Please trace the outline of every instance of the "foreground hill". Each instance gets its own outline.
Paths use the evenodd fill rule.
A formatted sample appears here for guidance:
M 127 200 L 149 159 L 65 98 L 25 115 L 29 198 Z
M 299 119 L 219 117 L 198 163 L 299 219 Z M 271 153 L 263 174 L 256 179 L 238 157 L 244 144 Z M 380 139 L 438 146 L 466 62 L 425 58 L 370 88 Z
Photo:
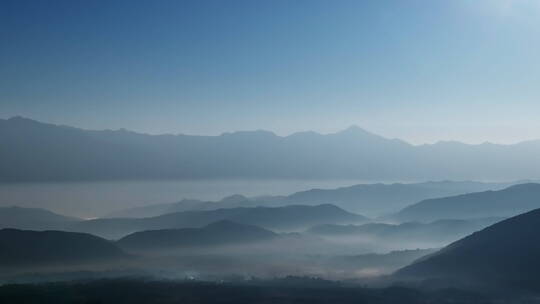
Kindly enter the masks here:
M 123 130 L 113 131 L 92 131 L 43 123 L 20 117 L 0 121 L 0 137 L 2 141 L 0 172 L 0 182 L 106 180 L 134 179 L 291 178 L 386 180 L 452 179 L 457 180 L 514 180 L 537 177 L 540 170 L 540 141 L 526 142 L 514 145 L 499 145 L 491 144 L 473 145 L 451 142 L 415 146 L 399 140 L 385 138 L 355 127 L 333 134 L 324 135 L 311 132 L 298 133 L 283 137 L 264 131 L 226 133 L 219 136 L 153 135 L 140 134 Z
M 144 251 L 169 249 L 191 247 L 206 247 L 227 245 L 243 244 L 271 240 L 278 237 L 278 235 L 268 230 L 251 225 L 238 224 L 227 220 L 216 222 L 201 228 L 191 228 L 175 229 L 157 230 L 137 232 L 120 239 L 117 243 L 118 246 L 129 251 Z
M 473 292 L 460 290 L 424 291 L 406 288 L 394 287 L 379 289 L 372 289 L 356 286 L 344 286 L 338 282 L 298 277 L 288 277 L 283 279 L 267 280 L 247 280 L 228 282 L 213 282 L 161 280 L 157 281 L 128 279 L 79 281 L 74 282 L 0 286 L 0 303 L 32 303 L 47 304 L 70 303 L 91 303 L 114 304 L 122 303 L 139 304 L 157 303 L 164 304 L 192 303 L 207 304 L 227 303 L 242 304 L 264 303 L 281 304 L 301 303 L 318 304 L 338 303 L 343 304 L 392 304 L 443 303 L 464 304 L 491 303 L 495 299 L 501 304 L 500 298 L 483 296 Z
M 5 267 L 10 267 L 44 265 L 48 264 L 65 265 L 70 263 L 91 262 L 95 262 L 121 258 L 126 258 L 125 254 L 111 242 L 95 236 L 87 234 L 57 231 L 42 231 L 42 232 L 23 230 L 9 229 L 2 229 L 0 232 L 0 266 Z
M 167 214 L 155 217 L 134 219 L 126 218 L 101 219 L 91 220 L 76 223 L 69 228 L 69 230 L 89 233 L 108 238 L 120 238 L 131 233 L 146 230 L 151 230 L 201 227 L 220 220 L 228 220 L 238 223 L 257 226 L 268 229 L 282 231 L 292 231 L 301 230 L 314 225 L 333 223 L 359 223 L 367 221 L 367 217 L 347 212 L 333 205 L 320 205 L 318 206 L 290 206 L 270 208 L 266 207 L 220 209 L 207 211 L 190 211 Z
M 448 278 L 480 284 L 498 282 L 522 288 L 533 288 L 538 290 L 540 285 L 540 237 L 540 208 L 527 213 L 516 216 L 493 225 L 453 243 L 445 248 L 398 271 L 396 276 L 422 278 Z
M 32 230 L 42 230 L 61 229 L 75 222 L 80 221 L 80 219 L 60 215 L 44 209 L 15 207 L 0 207 L 0 228 L 10 228 Z
M 540 184 L 532 183 L 516 185 L 498 191 L 489 191 L 436 199 L 429 199 L 410 206 L 402 210 L 394 216 L 394 219 L 401 221 L 417 221 L 428 222 L 440 219 L 467 219 L 487 217 L 509 217 L 538 208 L 540 208 Z

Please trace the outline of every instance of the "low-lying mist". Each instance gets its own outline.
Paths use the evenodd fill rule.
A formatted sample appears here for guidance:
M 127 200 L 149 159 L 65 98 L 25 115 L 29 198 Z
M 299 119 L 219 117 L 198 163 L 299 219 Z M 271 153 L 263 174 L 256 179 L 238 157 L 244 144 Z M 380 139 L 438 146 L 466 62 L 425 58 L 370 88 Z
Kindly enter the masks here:
M 290 276 L 301 276 L 318 277 L 333 280 L 352 280 L 388 274 L 435 250 L 423 249 L 397 251 L 384 254 L 338 254 L 308 253 L 308 249 L 291 248 L 292 242 L 271 242 L 266 244 L 234 246 L 176 251 L 136 253 L 122 260 L 75 264 L 57 264 L 11 268 L 7 267 L 0 267 L 1 271 L 0 279 L 3 283 L 16 282 L 48 281 L 98 277 L 150 277 L 160 279 L 175 279 L 222 280 L 232 277 L 269 279 Z

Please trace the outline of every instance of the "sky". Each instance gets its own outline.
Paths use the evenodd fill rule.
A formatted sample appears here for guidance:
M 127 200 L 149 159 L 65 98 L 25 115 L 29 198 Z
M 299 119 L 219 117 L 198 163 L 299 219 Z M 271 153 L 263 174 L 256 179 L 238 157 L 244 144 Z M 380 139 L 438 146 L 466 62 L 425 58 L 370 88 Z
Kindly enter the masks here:
M 540 137 L 540 0 L 365 0 L 289 0 L 143 1 L 1 0 L 0 5 L 0 119 L 19 115 L 43 121 L 92 129 L 126 129 L 153 134 L 172 133 L 215 135 L 230 131 L 264 129 L 283 135 L 309 130 L 329 134 L 355 124 L 377 134 L 418 144 L 447 140 L 457 140 L 469 143 L 512 143 Z

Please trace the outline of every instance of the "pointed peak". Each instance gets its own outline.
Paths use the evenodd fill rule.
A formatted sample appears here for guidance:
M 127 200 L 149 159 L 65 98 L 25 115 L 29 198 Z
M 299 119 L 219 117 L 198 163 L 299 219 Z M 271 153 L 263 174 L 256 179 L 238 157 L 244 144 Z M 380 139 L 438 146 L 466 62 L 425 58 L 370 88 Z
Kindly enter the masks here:
M 375 134 L 368 131 L 362 128 L 357 125 L 352 125 L 347 128 L 337 133 L 340 134 L 360 134 L 376 136 Z
M 357 125 L 352 125 L 350 126 L 341 132 L 366 132 L 365 130 Z
M 362 128 L 356 125 L 353 125 L 339 132 L 333 134 L 335 135 L 348 136 L 366 137 L 381 138 L 383 138 L 382 137 L 373 133 L 369 132 Z

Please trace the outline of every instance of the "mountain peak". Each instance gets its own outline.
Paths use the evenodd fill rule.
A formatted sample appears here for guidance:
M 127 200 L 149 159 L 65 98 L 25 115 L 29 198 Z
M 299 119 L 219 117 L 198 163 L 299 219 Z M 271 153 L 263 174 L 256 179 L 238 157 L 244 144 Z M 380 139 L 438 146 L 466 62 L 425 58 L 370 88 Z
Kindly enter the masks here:
M 333 135 L 351 137 L 357 137 L 368 138 L 379 139 L 390 140 L 376 134 L 370 132 L 356 125 L 353 125 L 341 131 L 333 134 Z
M 352 125 L 347 128 L 337 133 L 339 133 L 344 134 L 342 133 L 351 134 L 371 134 L 371 133 L 360 127 L 356 125 Z

